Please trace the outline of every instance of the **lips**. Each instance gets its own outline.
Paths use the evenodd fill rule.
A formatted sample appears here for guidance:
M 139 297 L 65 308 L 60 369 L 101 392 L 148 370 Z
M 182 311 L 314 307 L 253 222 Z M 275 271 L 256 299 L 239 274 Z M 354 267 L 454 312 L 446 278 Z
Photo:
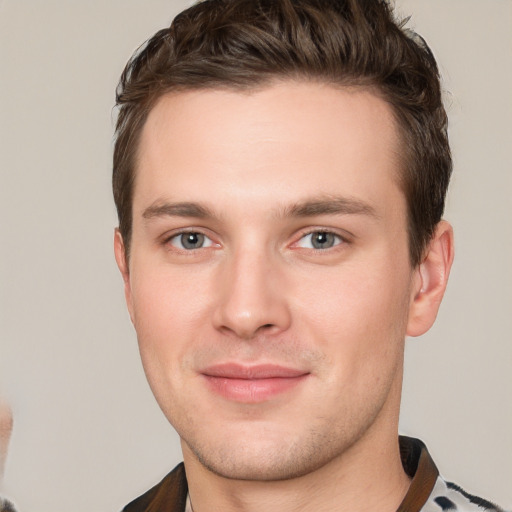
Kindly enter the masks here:
M 278 395 L 290 391 L 301 383 L 308 377 L 309 373 L 303 370 L 271 364 L 248 366 L 232 363 L 209 366 L 201 372 L 210 390 L 228 400 L 246 403 L 254 403 L 266 401 Z

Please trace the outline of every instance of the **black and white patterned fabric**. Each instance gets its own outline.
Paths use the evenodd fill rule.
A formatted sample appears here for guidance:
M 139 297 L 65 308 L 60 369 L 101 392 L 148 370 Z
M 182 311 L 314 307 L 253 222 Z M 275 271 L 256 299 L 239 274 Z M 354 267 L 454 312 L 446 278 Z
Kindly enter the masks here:
M 493 512 L 505 512 L 503 509 L 491 502 L 468 493 L 456 484 L 445 481 L 439 476 L 431 494 L 427 501 L 420 512 L 482 512 L 486 511 Z

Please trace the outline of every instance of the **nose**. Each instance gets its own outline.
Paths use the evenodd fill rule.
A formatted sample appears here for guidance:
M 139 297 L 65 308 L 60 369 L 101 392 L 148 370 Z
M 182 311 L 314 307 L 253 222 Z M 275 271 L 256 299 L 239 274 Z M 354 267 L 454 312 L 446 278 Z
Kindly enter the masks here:
M 224 264 L 219 276 L 217 302 L 215 311 L 213 316 L 215 327 L 225 333 L 235 335 L 240 339 L 249 340 L 257 336 L 264 334 L 271 336 L 290 328 L 291 318 L 286 290 L 286 284 L 280 262 L 263 251 L 257 251 L 245 250 L 231 256 Z

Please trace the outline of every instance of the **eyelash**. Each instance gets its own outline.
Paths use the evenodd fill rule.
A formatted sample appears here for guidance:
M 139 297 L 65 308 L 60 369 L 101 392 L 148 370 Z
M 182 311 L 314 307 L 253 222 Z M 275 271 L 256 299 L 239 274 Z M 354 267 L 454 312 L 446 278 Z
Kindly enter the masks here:
M 351 243 L 346 235 L 342 235 L 334 230 L 323 228 L 313 228 L 302 232 L 297 240 L 290 246 L 321 253 L 331 250 L 335 250 L 340 246 Z M 212 240 L 212 238 L 199 229 L 185 229 L 180 231 L 176 232 L 169 236 L 165 237 L 162 243 L 165 247 L 171 245 L 174 249 L 186 254 L 190 254 L 200 250 L 221 245 Z M 197 248 L 188 249 L 181 247 L 177 247 L 171 243 L 172 241 L 186 234 L 193 235 L 199 235 L 210 241 L 209 245 Z M 334 245 L 326 248 L 304 247 L 300 247 L 298 244 L 307 237 L 315 235 L 316 234 L 322 234 L 331 235 L 335 238 Z

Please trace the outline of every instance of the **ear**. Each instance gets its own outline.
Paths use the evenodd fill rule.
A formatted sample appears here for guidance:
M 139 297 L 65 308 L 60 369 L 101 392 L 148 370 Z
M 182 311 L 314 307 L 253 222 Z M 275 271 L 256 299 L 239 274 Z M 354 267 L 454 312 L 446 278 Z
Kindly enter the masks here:
M 442 298 L 446 288 L 454 254 L 453 229 L 447 221 L 441 221 L 437 226 L 434 234 L 428 246 L 426 254 L 422 262 L 414 271 L 415 273 L 407 327 L 407 336 L 420 336 L 429 330 L 435 321 Z
M 126 255 L 125 245 L 121 233 L 117 227 L 114 234 L 114 250 L 116 262 L 122 276 L 124 283 L 124 290 L 126 302 L 132 323 L 134 323 L 133 307 L 130 278 L 129 267 Z

